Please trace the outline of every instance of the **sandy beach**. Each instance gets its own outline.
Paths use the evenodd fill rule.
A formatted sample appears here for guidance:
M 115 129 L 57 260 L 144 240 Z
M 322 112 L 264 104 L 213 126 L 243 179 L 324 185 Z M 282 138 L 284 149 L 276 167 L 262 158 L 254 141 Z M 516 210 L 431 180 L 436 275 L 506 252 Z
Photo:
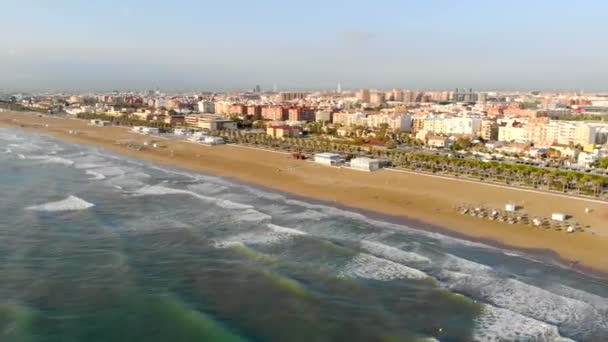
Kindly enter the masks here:
M 502 245 L 523 249 L 551 250 L 567 261 L 583 267 L 602 272 L 608 272 L 608 215 L 608 204 L 590 200 L 569 198 L 559 195 L 533 192 L 417 174 L 384 170 L 371 173 L 322 166 L 310 162 L 294 160 L 283 154 L 236 146 L 219 146 L 209 147 L 187 142 L 156 139 L 161 147 L 136 150 L 116 142 L 129 139 L 142 143 L 155 138 L 129 132 L 127 128 L 90 126 L 83 120 L 42 117 L 33 114 L 0 112 L 0 126 L 9 126 L 49 134 L 71 142 L 96 145 L 115 152 L 179 168 L 219 175 L 277 190 L 340 205 L 397 217 L 412 219 L 442 228 L 455 234 L 468 237 L 473 240 L 490 240 Z M 502 209 L 509 202 L 522 206 L 524 212 L 532 216 L 550 217 L 552 212 L 562 212 L 570 215 L 582 225 L 592 227 L 585 232 L 570 234 L 560 231 L 537 229 L 521 225 L 512 225 L 459 215 L 454 208 L 465 203 Z M 589 208 L 591 212 L 585 214 L 585 208 Z M 68 132 L 77 131 L 77 135 Z

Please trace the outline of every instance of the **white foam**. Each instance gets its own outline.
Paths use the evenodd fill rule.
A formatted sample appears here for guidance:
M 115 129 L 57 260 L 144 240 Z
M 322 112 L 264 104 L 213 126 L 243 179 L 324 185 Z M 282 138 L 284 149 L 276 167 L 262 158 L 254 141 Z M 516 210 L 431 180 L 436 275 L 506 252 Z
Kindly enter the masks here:
M 367 254 L 357 254 L 338 274 L 339 277 L 359 278 L 383 281 L 389 281 L 399 279 L 416 279 L 416 280 L 428 278 L 427 274 L 417 269 L 402 265 L 389 260 L 383 259 Z
M 66 166 L 70 166 L 74 164 L 75 163 L 71 160 L 64 158 L 56 156 L 44 155 L 40 155 L 42 156 L 26 156 L 22 159 L 35 160 L 37 160 L 44 164 L 50 164 L 50 163 L 66 165 Z
M 363 220 L 363 221 L 367 219 L 367 217 L 361 214 L 350 211 L 344 210 L 329 206 L 317 204 L 313 204 L 298 200 L 288 199 L 284 203 L 304 207 L 310 209 L 318 210 L 326 214 L 340 216 L 354 219 Z
M 34 144 L 30 142 L 22 142 L 24 143 L 14 144 L 9 144 L 10 147 L 27 152 L 32 152 L 41 150 L 41 147 L 38 145 Z
M 187 190 L 176 189 L 162 186 L 158 185 L 154 185 L 150 186 L 146 186 L 136 191 L 136 194 L 141 195 L 163 195 L 178 194 L 187 195 L 206 201 L 213 203 L 218 206 L 227 209 L 253 209 L 254 207 L 250 205 L 217 198 L 213 197 L 206 196 Z
M 127 170 L 123 168 L 116 166 L 105 166 L 103 167 L 97 168 L 93 167 L 94 171 L 98 173 L 102 174 L 107 177 L 115 177 L 123 175 L 127 172 Z
M 461 276 L 452 278 L 448 286 L 450 290 L 470 295 L 475 298 L 479 298 L 488 303 L 531 318 L 554 325 L 559 327 L 561 331 L 575 338 L 584 338 L 593 334 L 598 331 L 604 331 L 608 329 L 608 317 L 605 312 L 597 309 L 591 305 L 583 301 L 558 295 L 542 288 L 527 284 L 515 279 L 507 279 L 496 276 Z
M 188 188 L 193 191 L 204 195 L 211 195 L 215 194 L 220 193 L 228 189 L 227 187 L 222 185 L 211 183 L 201 183 L 203 184 L 198 184 L 189 186 Z
M 60 201 L 46 203 L 41 205 L 37 205 L 26 208 L 27 210 L 55 212 L 56 211 L 67 211 L 84 210 L 93 207 L 94 203 L 90 203 L 78 197 L 74 196 L 70 196 L 65 199 Z
M 86 174 L 93 176 L 90 180 L 102 180 L 106 178 L 103 174 L 90 170 L 86 170 Z
M 442 243 L 462 246 L 466 246 L 487 249 L 495 249 L 497 248 L 480 243 L 455 238 L 445 235 L 439 233 L 416 229 L 405 225 L 392 223 L 369 218 L 362 214 L 355 212 L 341 209 L 321 204 L 313 204 L 298 200 L 290 199 L 282 197 L 283 201 L 288 204 L 299 206 L 318 211 L 331 216 L 339 216 L 364 222 L 375 227 L 380 227 L 396 231 L 404 232 L 411 234 L 428 238 L 432 238 Z
M 506 341 L 541 341 L 562 342 L 573 341 L 561 336 L 557 327 L 522 315 L 508 310 L 495 307 L 491 305 L 484 305 L 482 314 L 475 320 L 475 326 L 473 340 L 477 342 Z
M 245 246 L 243 242 L 239 241 L 217 241 L 215 242 L 214 243 L 214 247 L 220 249 L 228 248 L 236 246 Z
M 326 214 L 315 210 L 306 209 L 308 210 L 302 211 L 304 212 L 293 213 L 289 215 L 289 218 L 295 220 L 309 220 L 318 221 L 329 216 L 329 215 Z
M 375 241 L 363 240 L 360 246 L 370 253 L 380 257 L 386 259 L 400 263 L 404 263 L 406 264 L 413 263 L 417 263 L 430 264 L 431 260 L 426 257 L 416 253 L 404 251 L 395 247 L 389 246 Z
M 6 148 L 5 151 L 5 153 L 9 154 L 13 152 L 12 151 L 10 148 Z
M 309 235 L 306 232 L 292 228 L 285 227 L 269 223 L 267 226 L 269 228 L 273 231 L 277 233 L 298 236 Z
M 231 236 L 225 239 L 216 241 L 213 245 L 218 248 L 225 248 L 237 245 L 251 244 L 260 245 L 266 245 L 280 243 L 301 236 L 307 235 L 306 233 L 296 229 L 284 227 L 272 224 L 267 224 L 268 230 L 262 231 L 258 230 L 239 234 Z
M 272 218 L 271 216 L 254 209 L 247 209 L 243 211 L 236 212 L 234 216 L 236 220 L 244 222 L 258 222 L 262 221 L 269 220 Z
M 19 159 L 26 159 L 26 158 L 23 154 L 19 154 L 17 155 Z
M 113 177 L 109 180 L 109 184 L 115 186 L 119 186 L 123 188 L 128 189 L 132 191 L 140 188 L 146 186 L 145 180 L 151 177 L 149 175 L 141 172 L 135 172 L 131 173 L 127 173 Z
M 478 275 L 483 274 L 494 273 L 494 269 L 492 267 L 453 255 L 447 254 L 438 262 L 441 266 L 439 267 L 443 270 L 449 270 L 472 275 Z
M 560 284 L 557 284 L 548 286 L 548 290 L 554 293 L 567 297 L 583 301 L 591 305 L 597 309 L 604 312 L 608 313 L 608 298 L 603 297 L 577 289 L 567 286 Z

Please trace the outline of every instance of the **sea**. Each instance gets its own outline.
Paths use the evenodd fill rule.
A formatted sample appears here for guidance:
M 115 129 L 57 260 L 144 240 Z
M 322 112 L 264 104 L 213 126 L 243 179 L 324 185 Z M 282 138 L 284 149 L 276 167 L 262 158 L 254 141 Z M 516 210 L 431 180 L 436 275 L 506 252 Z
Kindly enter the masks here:
M 588 274 L 563 266 L 558 260 L 420 229 L 412 222 L 401 222 L 245 184 L 219 176 L 188 172 L 114 154 L 104 149 L 67 143 L 51 137 L 0 127 L 0 341 L 56 342 L 149 341 L 608 341 L 608 281 L 597 274 Z

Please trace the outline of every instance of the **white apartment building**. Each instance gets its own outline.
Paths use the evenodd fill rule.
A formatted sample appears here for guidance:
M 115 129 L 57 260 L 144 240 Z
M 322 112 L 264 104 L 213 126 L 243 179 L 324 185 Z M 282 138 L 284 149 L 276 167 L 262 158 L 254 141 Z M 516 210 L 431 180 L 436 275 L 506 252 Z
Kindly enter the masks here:
M 333 118 L 333 123 L 337 124 L 341 124 L 347 126 L 355 126 L 359 125 L 363 126 L 367 126 L 367 114 L 360 112 L 352 113 L 342 112 L 334 113 Z
M 482 123 L 481 119 L 477 117 L 447 117 L 443 116 L 429 116 L 424 121 L 424 129 L 435 134 L 445 134 L 449 135 L 454 134 L 476 136 L 480 134 Z
M 198 112 L 203 113 L 215 113 L 215 103 L 212 101 L 206 100 L 202 100 L 197 103 L 198 107 Z
M 400 114 L 383 114 L 369 115 L 367 118 L 367 122 L 369 126 L 375 128 L 379 127 L 383 124 L 387 124 L 389 128 L 394 129 L 410 130 L 412 126 L 412 115 L 407 113 Z
M 499 135 L 498 140 L 508 142 L 512 141 L 528 143 L 532 143 L 538 146 L 550 146 L 554 143 L 566 145 L 573 144 L 587 145 L 595 143 L 600 128 L 596 126 L 581 122 L 552 121 L 548 123 L 529 123 L 525 125 L 513 126 L 511 123 L 506 126 L 499 127 Z
M 426 131 L 431 132 L 437 134 L 443 134 L 445 131 L 445 122 L 446 118 L 443 116 L 434 116 L 432 115 L 425 118 L 422 128 Z
M 528 138 L 526 132 L 524 128 L 520 126 L 514 126 L 510 124 L 506 126 L 500 126 L 498 130 L 498 141 L 507 142 L 513 142 L 511 141 L 520 142 L 527 142 Z
M 455 117 L 446 119 L 445 128 L 445 134 L 460 134 L 465 135 L 478 136 L 481 130 L 481 119 L 476 117 Z

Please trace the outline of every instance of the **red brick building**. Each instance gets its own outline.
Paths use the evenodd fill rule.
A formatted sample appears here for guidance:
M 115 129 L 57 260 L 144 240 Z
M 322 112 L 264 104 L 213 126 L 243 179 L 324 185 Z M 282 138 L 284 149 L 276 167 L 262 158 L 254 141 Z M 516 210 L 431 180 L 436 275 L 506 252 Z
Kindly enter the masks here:
M 247 115 L 247 106 L 246 106 L 243 104 L 232 104 L 228 110 L 228 114 L 230 115 L 234 115 L 243 116 Z
M 262 107 L 258 105 L 250 105 L 248 106 L 247 107 L 247 115 L 254 118 L 255 119 L 261 118 L 262 116 Z
M 314 121 L 315 119 L 315 111 L 309 108 L 297 107 L 293 107 L 288 109 L 288 119 L 291 121 Z
M 261 115 L 264 119 L 268 120 L 281 121 L 287 120 L 289 115 L 288 113 L 288 109 L 286 107 L 280 106 L 266 106 L 261 108 Z

